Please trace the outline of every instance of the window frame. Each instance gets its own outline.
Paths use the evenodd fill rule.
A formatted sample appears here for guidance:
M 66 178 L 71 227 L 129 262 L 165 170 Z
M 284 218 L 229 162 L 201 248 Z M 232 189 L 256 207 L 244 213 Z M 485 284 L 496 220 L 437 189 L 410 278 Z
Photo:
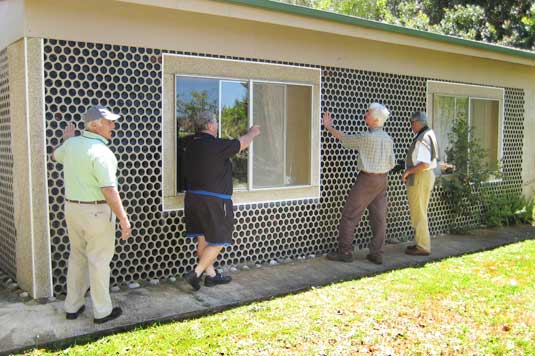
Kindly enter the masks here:
M 183 210 L 184 193 L 177 193 L 177 178 L 176 150 L 178 137 L 176 133 L 176 78 L 184 77 L 219 80 L 219 113 L 218 121 L 221 115 L 221 87 L 223 82 L 247 82 L 249 89 L 248 97 L 249 103 L 248 112 L 249 128 L 253 122 L 253 92 L 255 83 L 275 84 L 305 86 L 310 88 L 310 126 L 307 130 L 310 139 L 309 174 L 309 184 L 278 187 L 253 188 L 253 168 L 254 140 L 249 148 L 247 168 L 248 174 L 247 190 L 235 190 L 233 200 L 235 205 L 251 204 L 282 201 L 293 201 L 305 199 L 320 199 L 320 175 L 321 129 L 320 120 L 315 118 L 320 116 L 321 94 L 321 69 L 308 67 L 256 62 L 184 55 L 164 54 L 162 60 L 162 198 L 162 207 L 163 211 Z M 287 118 L 285 113 L 285 124 L 284 135 L 286 135 Z
M 503 134 L 505 111 L 504 104 L 505 92 L 504 88 L 488 86 L 457 83 L 443 81 L 427 80 L 426 108 L 430 127 L 434 128 L 434 96 L 439 95 L 451 97 L 462 97 L 468 99 L 468 108 L 467 112 L 469 125 L 471 125 L 472 117 L 471 108 L 472 110 L 472 100 L 479 100 L 498 101 L 498 130 L 497 155 L 496 159 L 499 164 L 498 169 L 501 174 L 503 171 L 503 167 L 501 163 L 503 161 L 504 139 L 504 132 Z M 490 178 L 488 181 L 489 183 L 502 181 L 502 178 Z

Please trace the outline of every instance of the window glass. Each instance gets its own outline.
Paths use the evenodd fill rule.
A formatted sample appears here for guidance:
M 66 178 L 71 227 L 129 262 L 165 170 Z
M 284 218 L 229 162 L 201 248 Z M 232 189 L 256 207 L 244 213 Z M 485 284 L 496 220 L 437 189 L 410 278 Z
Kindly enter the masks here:
M 477 99 L 471 99 L 470 105 L 471 109 L 471 123 L 473 127 L 473 135 L 479 142 L 482 147 L 486 150 L 488 154 L 486 163 L 492 168 L 497 169 L 496 165 L 498 157 L 498 143 L 499 101 L 495 100 Z
M 480 99 L 457 96 L 437 95 L 436 93 L 433 97 L 433 124 L 439 145 L 441 159 L 447 163 L 448 159 L 445 153 L 450 144 L 448 136 L 451 132 L 455 120 L 464 120 L 471 126 L 473 138 L 477 139 L 482 148 L 486 150 L 487 154 L 486 160 L 490 167 L 496 168 L 499 146 L 499 100 Z
M 311 130 L 312 90 L 310 86 L 274 83 L 254 82 L 252 95 L 253 105 L 252 122 L 261 127 L 261 135 L 255 139 L 252 160 L 252 176 L 249 178 L 249 150 L 244 150 L 231 158 L 233 166 L 233 187 L 237 190 L 248 190 L 250 178 L 253 189 L 311 185 Z M 247 132 L 249 125 L 249 85 L 247 81 L 240 81 L 187 77 L 177 76 L 176 82 L 177 163 L 177 192 L 183 192 L 185 185 L 182 169 L 183 152 L 195 131 L 192 119 L 198 112 L 205 110 L 213 112 L 219 120 L 219 137 L 231 139 L 238 138 Z
M 249 91 L 247 82 L 221 81 L 221 114 L 220 137 L 230 139 L 238 138 L 246 133 L 249 126 L 248 103 Z M 248 149 L 241 151 L 231 158 L 233 166 L 233 188 L 236 190 L 246 190 L 248 186 Z
M 455 117 L 455 97 L 438 95 L 434 95 L 433 111 L 433 126 L 437 139 L 439 147 L 439 157 L 441 157 L 444 162 L 447 162 L 446 151 L 449 146 L 449 140 L 448 136 L 452 129 Z
M 176 96 L 175 101 L 177 136 L 176 189 L 178 193 L 184 192 L 186 185 L 183 169 L 183 152 L 195 131 L 192 119 L 196 114 L 202 111 L 210 111 L 217 115 L 219 104 L 219 81 L 212 79 L 185 77 L 177 77 L 175 90 Z
M 176 84 L 176 113 L 178 133 L 178 137 L 183 137 L 194 133 L 195 131 L 191 119 L 196 114 L 202 111 L 210 111 L 214 113 L 217 118 L 219 105 L 219 80 L 212 79 L 185 77 L 177 77 Z
M 253 158 L 253 188 L 265 188 L 304 185 L 310 184 L 310 142 L 311 88 L 306 86 L 254 82 L 253 87 L 253 122 L 261 127 L 262 134 L 255 139 Z

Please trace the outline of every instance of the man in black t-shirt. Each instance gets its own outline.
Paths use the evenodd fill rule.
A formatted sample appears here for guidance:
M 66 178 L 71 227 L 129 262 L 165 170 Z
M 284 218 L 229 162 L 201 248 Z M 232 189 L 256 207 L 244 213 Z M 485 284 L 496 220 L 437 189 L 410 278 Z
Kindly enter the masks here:
M 260 134 L 259 126 L 252 126 L 246 134 L 237 139 L 218 139 L 218 122 L 213 113 L 204 110 L 194 118 L 196 133 L 184 150 L 183 163 L 184 177 L 186 182 L 185 209 L 185 214 L 187 237 L 199 239 L 197 253 L 199 261 L 195 269 L 185 274 L 184 278 L 196 290 L 200 289 L 200 276 L 206 271 L 205 286 L 212 286 L 231 282 L 231 277 L 222 275 L 214 270 L 213 263 L 223 247 L 232 245 L 233 217 L 232 188 L 232 166 L 229 158 L 248 147 L 256 136 Z

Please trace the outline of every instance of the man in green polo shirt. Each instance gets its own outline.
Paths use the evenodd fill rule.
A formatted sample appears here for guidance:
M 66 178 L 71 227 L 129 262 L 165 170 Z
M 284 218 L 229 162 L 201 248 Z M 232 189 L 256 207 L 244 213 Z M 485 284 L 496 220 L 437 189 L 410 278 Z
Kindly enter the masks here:
M 75 128 L 72 123 L 65 128 L 63 136 L 63 144 L 54 150 L 52 158 L 63 165 L 65 192 L 65 212 L 70 244 L 67 279 L 67 294 L 65 302 L 66 319 L 75 320 L 85 309 L 85 294 L 90 287 L 95 323 L 100 324 L 117 318 L 123 313 L 120 307 L 113 308 L 109 291 L 110 265 L 115 249 L 115 218 L 119 218 L 123 240 L 127 240 L 131 232 L 131 227 L 118 192 L 116 175 L 117 161 L 114 155 L 107 146 L 119 115 L 114 114 L 102 106 L 98 105 L 90 108 L 84 115 L 85 131 L 79 136 L 74 136 Z

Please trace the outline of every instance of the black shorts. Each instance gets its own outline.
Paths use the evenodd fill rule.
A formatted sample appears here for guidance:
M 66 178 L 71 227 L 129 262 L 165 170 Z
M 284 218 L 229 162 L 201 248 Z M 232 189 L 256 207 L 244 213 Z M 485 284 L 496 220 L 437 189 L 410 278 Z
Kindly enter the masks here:
M 229 246 L 233 244 L 232 234 L 234 221 L 233 204 L 231 199 L 223 199 L 219 197 L 186 192 L 185 197 L 185 209 L 186 237 L 193 238 L 200 236 L 204 236 L 208 244 L 218 246 Z

